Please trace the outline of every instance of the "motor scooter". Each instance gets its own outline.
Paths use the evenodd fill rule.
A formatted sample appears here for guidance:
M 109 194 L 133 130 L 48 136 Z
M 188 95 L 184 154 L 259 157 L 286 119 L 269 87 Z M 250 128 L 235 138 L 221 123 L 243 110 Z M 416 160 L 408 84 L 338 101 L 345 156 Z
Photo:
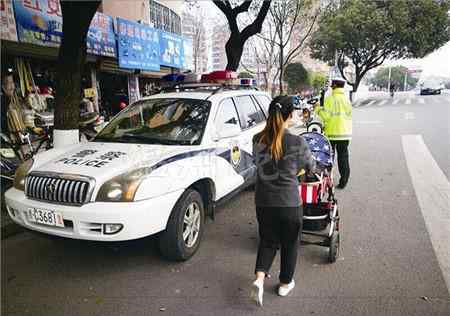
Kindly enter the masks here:
M 93 139 L 98 133 L 104 125 L 104 117 L 99 115 L 99 113 L 95 112 L 85 112 L 80 115 L 79 125 L 80 137 L 80 141 L 89 141 Z
M 9 138 L 5 134 L 1 133 L 0 160 L 0 166 L 1 192 L 2 194 L 13 185 L 15 172 L 22 161 L 20 158 L 19 154 L 13 147 Z

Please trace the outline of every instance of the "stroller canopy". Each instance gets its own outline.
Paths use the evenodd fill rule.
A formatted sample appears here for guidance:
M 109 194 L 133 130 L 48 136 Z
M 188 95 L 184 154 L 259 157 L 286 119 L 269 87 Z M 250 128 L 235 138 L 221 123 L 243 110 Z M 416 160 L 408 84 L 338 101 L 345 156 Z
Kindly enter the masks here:
M 313 156 L 317 163 L 325 167 L 331 167 L 333 163 L 333 159 L 332 150 L 330 143 L 327 138 L 323 135 L 319 133 L 315 132 L 308 132 L 300 134 L 306 141 L 311 151 Z

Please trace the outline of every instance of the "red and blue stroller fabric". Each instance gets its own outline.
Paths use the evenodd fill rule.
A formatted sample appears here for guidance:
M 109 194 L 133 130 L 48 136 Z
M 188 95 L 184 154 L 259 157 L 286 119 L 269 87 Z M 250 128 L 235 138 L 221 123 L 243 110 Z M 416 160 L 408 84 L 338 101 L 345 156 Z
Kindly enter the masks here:
M 333 157 L 331 145 L 328 139 L 323 135 L 319 133 L 313 132 L 302 133 L 301 135 L 306 141 L 314 158 L 317 161 L 315 162 L 321 166 L 319 167 L 326 167 L 324 168 L 332 167 L 333 161 Z

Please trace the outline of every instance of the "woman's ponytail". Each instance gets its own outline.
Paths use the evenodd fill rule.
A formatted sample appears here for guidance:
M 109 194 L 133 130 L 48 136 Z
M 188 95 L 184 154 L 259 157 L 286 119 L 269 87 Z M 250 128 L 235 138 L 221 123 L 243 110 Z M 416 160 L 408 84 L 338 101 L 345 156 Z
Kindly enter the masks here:
M 293 110 L 293 106 L 289 97 L 284 96 L 284 97 L 279 96 L 273 100 L 269 107 L 269 116 L 265 127 L 258 136 L 259 142 L 265 145 L 269 148 L 270 155 L 273 160 L 278 161 L 282 159 L 283 153 L 283 144 L 284 126 L 285 122 L 289 117 Z

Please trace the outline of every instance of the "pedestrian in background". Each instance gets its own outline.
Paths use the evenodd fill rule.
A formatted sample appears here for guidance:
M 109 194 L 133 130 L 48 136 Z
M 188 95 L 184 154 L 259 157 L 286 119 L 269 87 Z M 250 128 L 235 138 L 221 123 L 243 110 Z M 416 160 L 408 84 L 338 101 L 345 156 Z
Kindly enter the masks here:
M 320 117 L 324 124 L 324 132 L 332 145 L 334 154 L 337 155 L 338 167 L 340 175 L 340 179 L 337 188 L 342 189 L 347 185 L 350 176 L 349 153 L 348 149 L 352 136 L 352 106 L 344 91 L 345 84 L 345 80 L 341 78 L 333 78 L 331 84 L 332 92 L 330 96 L 325 97 L 323 107 L 319 106 L 319 102 L 315 104 L 315 113 Z
M 278 294 L 285 297 L 296 286 L 293 278 L 297 261 L 297 250 L 299 246 L 299 235 L 301 231 L 302 210 L 299 192 L 299 182 L 297 176 L 300 170 L 312 171 L 315 164 L 306 141 L 301 137 L 290 134 L 287 129 L 288 122 L 292 117 L 294 107 L 293 98 L 286 96 L 278 96 L 271 103 L 269 107 L 269 116 L 264 130 L 253 138 L 253 154 L 257 168 L 255 195 L 256 212 L 260 238 L 255 269 L 256 279 L 252 285 L 251 297 L 257 304 L 262 306 L 263 301 L 264 279 L 268 274 L 278 249 L 281 245 L 281 261 Z

